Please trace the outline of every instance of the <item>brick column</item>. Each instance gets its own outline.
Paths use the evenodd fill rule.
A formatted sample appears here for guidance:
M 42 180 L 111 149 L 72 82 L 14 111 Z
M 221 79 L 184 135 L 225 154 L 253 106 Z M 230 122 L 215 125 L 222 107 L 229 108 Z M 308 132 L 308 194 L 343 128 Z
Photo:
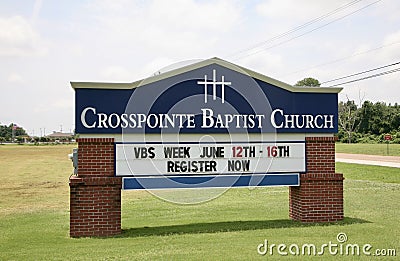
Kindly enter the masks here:
M 289 214 L 291 219 L 303 222 L 331 222 L 338 221 L 343 219 L 343 175 L 335 172 L 335 137 L 306 137 L 306 156 L 307 166 L 306 173 L 300 175 L 300 186 L 296 187 L 290 187 L 289 194 Z
M 70 237 L 93 236 L 109 236 L 121 233 L 121 194 L 122 180 L 118 177 L 114 177 L 114 138 L 78 138 L 78 175 L 70 178 Z

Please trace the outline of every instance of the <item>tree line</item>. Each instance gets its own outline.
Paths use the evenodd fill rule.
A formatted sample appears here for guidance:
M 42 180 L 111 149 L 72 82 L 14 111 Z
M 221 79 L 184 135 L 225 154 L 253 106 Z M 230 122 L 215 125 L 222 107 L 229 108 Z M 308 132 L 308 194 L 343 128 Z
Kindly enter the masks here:
M 384 138 L 385 134 L 391 134 L 393 143 L 400 143 L 400 105 L 396 103 L 393 105 L 380 102 L 373 103 L 369 101 L 364 101 L 361 106 L 357 106 L 355 102 L 349 100 L 346 102 L 340 102 L 338 107 L 339 115 L 339 128 L 338 137 L 340 142 L 355 143 L 374 143 L 385 142 Z

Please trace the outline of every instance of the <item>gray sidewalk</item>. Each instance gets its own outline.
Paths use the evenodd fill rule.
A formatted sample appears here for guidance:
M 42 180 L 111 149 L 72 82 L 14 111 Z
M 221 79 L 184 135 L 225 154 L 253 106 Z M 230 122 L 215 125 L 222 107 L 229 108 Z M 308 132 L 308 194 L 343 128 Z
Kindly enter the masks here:
M 357 164 L 373 165 L 380 166 L 391 167 L 400 168 L 400 157 L 394 156 L 382 156 L 374 155 L 354 154 L 336 153 L 336 162 L 352 163 Z

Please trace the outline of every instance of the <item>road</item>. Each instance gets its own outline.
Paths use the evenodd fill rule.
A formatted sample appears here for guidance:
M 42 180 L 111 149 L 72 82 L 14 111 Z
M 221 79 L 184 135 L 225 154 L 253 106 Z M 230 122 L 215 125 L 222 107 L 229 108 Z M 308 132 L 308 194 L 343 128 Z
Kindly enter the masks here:
M 380 166 L 393 167 L 400 168 L 400 157 L 398 156 L 386 156 L 372 155 L 358 154 L 354 154 L 336 153 L 336 162 L 354 163 L 356 164 L 375 165 Z

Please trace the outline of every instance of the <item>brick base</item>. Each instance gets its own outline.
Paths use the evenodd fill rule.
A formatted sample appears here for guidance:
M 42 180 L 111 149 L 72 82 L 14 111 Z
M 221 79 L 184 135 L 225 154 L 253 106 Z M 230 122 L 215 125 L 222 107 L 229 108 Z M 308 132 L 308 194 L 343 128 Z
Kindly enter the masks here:
M 111 177 L 81 178 L 74 177 L 70 179 L 70 237 L 95 236 L 109 236 L 116 235 L 121 233 L 121 192 L 122 182 L 121 178 Z
M 335 172 L 335 137 L 306 137 L 306 144 L 307 172 L 300 175 L 300 186 L 296 187 L 290 187 L 289 192 L 289 215 L 291 219 L 303 222 L 333 222 L 342 220 L 344 216 L 343 205 L 343 175 Z
M 290 187 L 289 194 L 289 206 L 290 204 L 289 214 L 291 219 L 303 222 L 331 222 L 338 221 L 343 219 L 343 175 L 337 173 L 335 174 L 323 174 L 319 175 L 317 174 L 301 175 L 300 182 L 301 186 L 297 187 Z

